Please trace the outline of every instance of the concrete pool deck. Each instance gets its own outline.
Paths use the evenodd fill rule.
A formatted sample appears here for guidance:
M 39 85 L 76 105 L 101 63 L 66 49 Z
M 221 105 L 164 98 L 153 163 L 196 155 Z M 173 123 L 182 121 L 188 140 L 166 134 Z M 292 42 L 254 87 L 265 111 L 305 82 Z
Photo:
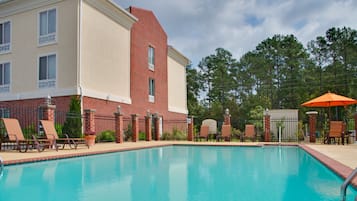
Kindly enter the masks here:
M 216 145 L 233 146 L 261 146 L 268 143 L 257 142 L 259 143 L 239 142 L 200 142 L 178 141 L 151 141 L 149 142 L 143 141 L 137 142 L 126 142 L 121 144 L 111 143 L 98 143 L 88 149 L 86 146 L 79 145 L 77 150 L 67 148 L 58 151 L 46 149 L 45 151 L 40 153 L 35 150 L 30 150 L 25 153 L 20 153 L 16 151 L 4 151 L 0 152 L 0 156 L 4 161 L 5 165 L 17 164 L 22 163 L 63 158 L 74 157 L 105 153 L 138 149 L 154 147 L 176 145 L 211 145 L 218 146 Z M 291 143 L 287 144 L 283 143 L 282 145 L 298 145 L 342 177 L 345 178 L 351 173 L 351 171 L 357 167 L 357 144 L 339 145 L 309 144 L 295 144 Z M 352 183 L 357 188 L 357 178 L 355 178 Z M 278 145 L 275 143 L 269 143 L 269 145 Z

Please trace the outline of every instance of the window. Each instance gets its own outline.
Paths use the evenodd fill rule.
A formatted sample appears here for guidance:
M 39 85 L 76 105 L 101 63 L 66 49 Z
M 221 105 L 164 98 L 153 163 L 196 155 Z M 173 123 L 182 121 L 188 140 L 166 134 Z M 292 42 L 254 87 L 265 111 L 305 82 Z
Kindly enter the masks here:
M 1 64 L 0 65 L 0 93 L 7 92 L 11 91 L 10 90 L 10 63 L 3 63 Z
M 154 48 L 150 46 L 149 45 L 148 52 L 148 65 L 150 70 L 154 70 L 155 58 Z
M 56 42 L 56 9 L 52 9 L 50 10 L 44 11 L 39 13 L 39 43 L 40 45 L 47 44 L 51 43 Z
M 10 30 L 11 26 L 9 21 L 2 23 L 0 23 L 0 54 L 1 54 L 5 53 L 10 52 Z
M 151 78 L 149 80 L 149 102 L 155 102 L 155 80 Z
M 54 54 L 51 55 L 39 57 L 39 88 L 48 88 L 55 87 L 56 83 L 56 55 Z

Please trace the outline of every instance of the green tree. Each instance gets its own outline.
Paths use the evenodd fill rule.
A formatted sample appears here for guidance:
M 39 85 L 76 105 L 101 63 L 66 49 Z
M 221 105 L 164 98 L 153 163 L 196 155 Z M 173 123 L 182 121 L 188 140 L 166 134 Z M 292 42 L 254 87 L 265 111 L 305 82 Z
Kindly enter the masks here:
M 66 120 L 63 126 L 63 130 L 62 130 L 64 134 L 68 134 L 70 136 L 68 137 L 77 138 L 82 136 L 82 129 L 81 110 L 81 102 L 79 97 L 77 96 L 73 96 L 71 99 L 71 101 L 69 111 L 66 115 Z

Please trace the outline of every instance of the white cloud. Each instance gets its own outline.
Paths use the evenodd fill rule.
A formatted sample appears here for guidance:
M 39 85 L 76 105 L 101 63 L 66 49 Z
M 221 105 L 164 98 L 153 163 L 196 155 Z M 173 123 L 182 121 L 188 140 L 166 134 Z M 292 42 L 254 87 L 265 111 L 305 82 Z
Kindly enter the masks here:
M 303 45 L 319 36 L 324 35 L 327 30 L 332 27 L 340 27 L 345 26 L 353 29 L 357 29 L 356 18 L 357 20 L 357 1 L 353 0 L 273 0 L 226 0 L 222 1 L 212 0 L 157 0 L 153 1 L 141 0 L 114 0 L 121 6 L 125 8 L 131 5 L 153 11 L 168 35 L 169 43 L 179 50 L 185 55 L 193 61 L 193 65 L 197 65 L 202 58 L 213 53 L 216 48 L 223 47 L 232 53 L 234 57 L 238 59 L 246 52 L 252 50 L 263 40 L 276 34 L 294 34 Z

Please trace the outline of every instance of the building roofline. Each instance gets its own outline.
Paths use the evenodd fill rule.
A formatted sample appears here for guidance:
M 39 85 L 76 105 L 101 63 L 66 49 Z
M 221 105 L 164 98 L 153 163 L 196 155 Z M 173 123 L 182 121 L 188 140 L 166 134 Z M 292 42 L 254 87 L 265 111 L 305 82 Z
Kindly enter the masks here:
M 169 56 L 174 59 L 181 64 L 185 66 L 185 67 L 191 63 L 191 61 L 185 56 L 180 52 L 172 46 L 170 45 L 168 45 L 168 56 Z

